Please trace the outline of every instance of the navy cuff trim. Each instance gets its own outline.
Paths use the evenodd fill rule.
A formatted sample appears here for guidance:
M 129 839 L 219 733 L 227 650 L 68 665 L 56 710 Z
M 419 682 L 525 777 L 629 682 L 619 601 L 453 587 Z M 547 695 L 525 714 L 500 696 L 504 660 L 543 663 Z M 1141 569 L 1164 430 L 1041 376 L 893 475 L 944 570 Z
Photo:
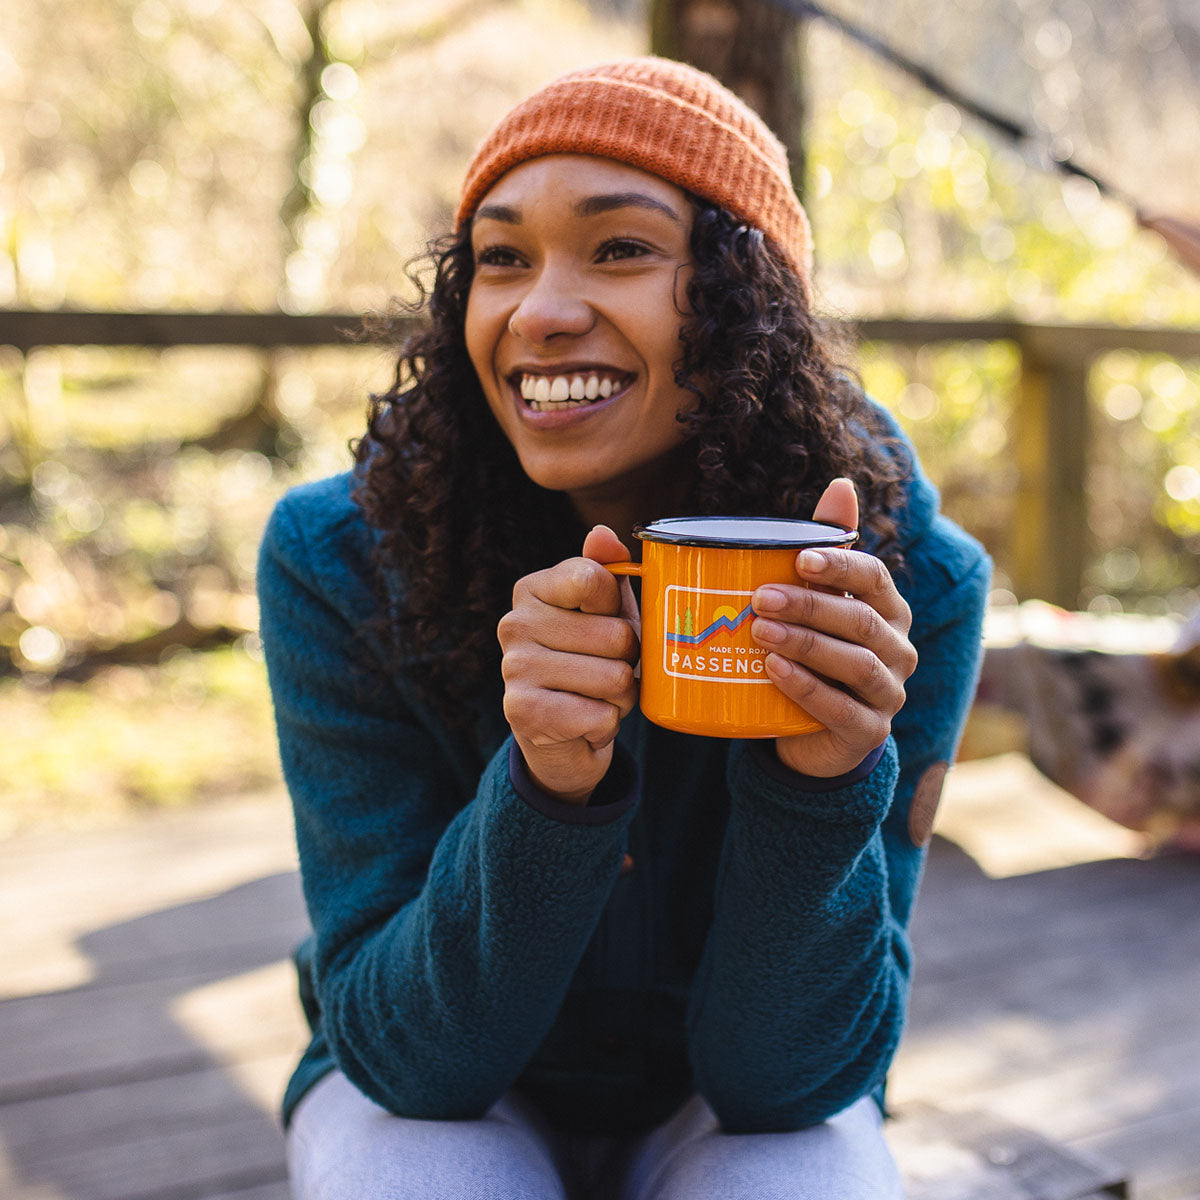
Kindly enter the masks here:
M 748 743 L 750 751 L 764 771 L 775 781 L 797 790 L 812 793 L 828 793 L 858 783 L 868 777 L 882 759 L 886 745 L 882 743 L 857 766 L 850 771 L 838 776 L 827 778 L 812 776 L 794 772 L 780 761 L 770 740 L 753 740 Z
M 550 819 L 571 824 L 598 826 L 617 820 L 636 804 L 639 793 L 639 772 L 635 761 L 629 751 L 616 743 L 610 768 L 595 790 L 586 805 L 567 804 L 553 798 L 539 788 L 533 781 L 523 756 L 514 738 L 510 743 L 509 758 L 509 774 L 512 785 L 519 796 L 534 809 Z

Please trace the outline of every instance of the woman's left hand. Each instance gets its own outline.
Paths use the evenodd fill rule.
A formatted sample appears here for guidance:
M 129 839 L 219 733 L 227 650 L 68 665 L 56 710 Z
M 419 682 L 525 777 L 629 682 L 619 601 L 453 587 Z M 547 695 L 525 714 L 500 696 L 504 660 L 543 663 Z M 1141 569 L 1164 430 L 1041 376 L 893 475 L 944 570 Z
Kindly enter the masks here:
M 882 560 L 863 552 L 844 549 L 802 550 L 796 561 L 797 574 L 811 586 L 776 584 L 760 587 L 754 594 L 753 636 L 768 653 L 765 667 L 775 685 L 826 727 L 822 731 L 779 738 L 775 743 L 779 759 L 792 770 L 812 776 L 831 778 L 852 770 L 885 740 L 905 699 L 904 683 L 916 668 L 917 654 L 908 638 L 912 615 Z M 850 480 L 838 479 L 829 485 L 815 509 L 814 518 L 858 528 L 858 497 Z

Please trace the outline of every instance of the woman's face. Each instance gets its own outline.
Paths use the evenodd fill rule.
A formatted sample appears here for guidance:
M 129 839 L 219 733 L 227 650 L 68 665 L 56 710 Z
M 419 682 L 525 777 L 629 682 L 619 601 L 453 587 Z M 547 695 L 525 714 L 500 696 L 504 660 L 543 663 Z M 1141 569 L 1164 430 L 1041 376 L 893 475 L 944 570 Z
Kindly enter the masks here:
M 581 512 L 591 503 L 633 498 L 662 489 L 669 459 L 686 435 L 675 416 L 693 404 L 694 397 L 674 382 L 673 365 L 681 355 L 679 336 L 690 267 L 691 206 L 682 190 L 656 176 L 611 160 L 579 155 L 551 155 L 524 162 L 498 180 L 481 202 L 471 227 L 475 269 L 464 325 L 468 350 L 491 409 L 530 478 L 545 488 L 568 492 Z

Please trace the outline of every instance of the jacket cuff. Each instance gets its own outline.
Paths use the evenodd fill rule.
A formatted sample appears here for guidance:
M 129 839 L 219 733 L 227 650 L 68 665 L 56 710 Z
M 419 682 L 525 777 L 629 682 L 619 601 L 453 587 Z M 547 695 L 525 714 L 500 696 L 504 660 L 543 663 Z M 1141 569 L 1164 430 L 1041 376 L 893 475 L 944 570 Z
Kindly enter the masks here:
M 564 823 L 591 826 L 607 824 L 620 818 L 634 806 L 640 793 L 638 768 L 630 752 L 618 743 L 614 744 L 612 761 L 608 771 L 596 788 L 586 805 L 567 804 L 547 794 L 534 783 L 522 754 L 514 738 L 509 743 L 509 777 L 514 790 L 527 804 L 546 817 Z
M 870 772 L 850 783 L 803 776 L 789 770 L 770 751 L 751 740 L 736 742 L 731 752 L 728 769 L 731 794 L 737 800 L 747 797 L 760 797 L 806 817 L 835 825 L 853 826 L 874 825 L 881 821 L 890 808 L 898 775 L 898 760 L 894 739 L 889 736 Z M 865 762 L 849 774 L 855 775 L 867 766 Z
M 870 775 L 883 757 L 886 742 L 882 743 L 874 750 L 856 767 L 842 775 L 831 777 L 818 777 L 792 771 L 778 758 L 769 739 L 749 741 L 749 750 L 764 771 L 778 782 L 801 791 L 819 793 L 834 791 L 861 781 Z

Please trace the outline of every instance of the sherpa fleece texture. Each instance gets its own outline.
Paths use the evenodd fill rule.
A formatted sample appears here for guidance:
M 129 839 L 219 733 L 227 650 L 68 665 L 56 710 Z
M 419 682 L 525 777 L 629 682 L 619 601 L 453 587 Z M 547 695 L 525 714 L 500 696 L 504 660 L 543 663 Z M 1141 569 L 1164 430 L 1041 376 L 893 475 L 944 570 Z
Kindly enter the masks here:
M 906 567 L 897 580 L 915 615 L 911 637 L 921 658 L 887 744 L 866 777 L 829 790 L 782 767 L 767 743 L 699 738 L 657 728 L 635 711 L 622 725 L 613 767 L 589 807 L 559 805 L 532 786 L 502 719 L 500 683 L 480 699 L 474 739 L 456 739 L 417 696 L 403 665 L 388 671 L 368 627 L 378 612 L 369 562 L 373 536 L 350 498 L 352 477 L 344 475 L 295 489 L 279 503 L 266 531 L 259 571 L 262 627 L 286 779 L 293 798 L 303 886 L 315 935 L 297 953 L 303 1001 L 314 1036 L 284 1096 L 285 1120 L 308 1089 L 335 1064 L 368 1096 L 393 1113 L 424 1118 L 478 1117 L 507 1090 L 519 1085 L 563 1128 L 627 1134 L 652 1128 L 698 1089 L 729 1131 L 791 1130 L 824 1120 L 869 1092 L 878 1098 L 904 1022 L 910 971 L 908 924 L 925 852 L 909 839 L 908 814 L 915 784 L 930 765 L 951 760 L 975 683 L 989 564 L 980 546 L 941 516 L 933 487 L 914 475 L 901 528 Z

